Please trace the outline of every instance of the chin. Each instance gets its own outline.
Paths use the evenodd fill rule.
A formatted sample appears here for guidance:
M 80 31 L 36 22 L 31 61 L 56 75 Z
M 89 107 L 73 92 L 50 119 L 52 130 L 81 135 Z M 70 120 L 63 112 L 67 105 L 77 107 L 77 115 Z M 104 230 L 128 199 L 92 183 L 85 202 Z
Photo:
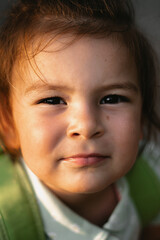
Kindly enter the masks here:
M 95 182 L 92 184 L 87 184 L 87 183 L 83 185 L 80 184 L 79 186 L 78 184 L 74 187 L 76 188 L 72 187 L 72 190 L 70 189 L 73 193 L 82 194 L 92 194 L 100 192 L 104 190 L 108 187 L 109 187 L 110 184 L 107 185 L 106 182 L 102 184 L 103 183 L 99 184 L 101 183 L 95 183 Z

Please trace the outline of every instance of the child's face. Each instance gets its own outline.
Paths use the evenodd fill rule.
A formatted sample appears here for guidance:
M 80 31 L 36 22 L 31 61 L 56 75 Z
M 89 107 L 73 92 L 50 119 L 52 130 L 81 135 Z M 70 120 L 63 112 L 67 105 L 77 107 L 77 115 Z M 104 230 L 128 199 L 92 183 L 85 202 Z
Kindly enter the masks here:
M 64 49 L 54 52 L 57 47 L 61 45 L 61 41 L 54 43 L 46 48 L 43 52 L 39 53 L 32 62 L 32 66 L 26 64 L 20 75 L 23 80 L 15 73 L 13 77 L 13 85 L 12 104 L 13 114 L 23 158 L 30 169 L 48 186 L 54 191 L 61 194 L 94 193 L 106 188 L 112 183 L 124 175 L 132 166 L 136 158 L 139 140 L 141 137 L 141 98 L 135 66 L 125 47 L 121 44 L 119 44 L 110 39 L 103 39 L 83 38 Z

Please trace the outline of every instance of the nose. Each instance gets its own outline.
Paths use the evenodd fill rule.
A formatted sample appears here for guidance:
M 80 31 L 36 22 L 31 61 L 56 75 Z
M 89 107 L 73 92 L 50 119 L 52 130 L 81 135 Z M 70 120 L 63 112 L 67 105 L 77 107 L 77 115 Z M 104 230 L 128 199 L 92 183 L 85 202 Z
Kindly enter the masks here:
M 102 122 L 101 115 L 96 111 L 92 108 L 88 106 L 83 107 L 85 106 L 80 107 L 80 106 L 73 110 L 73 108 L 69 115 L 69 124 L 67 130 L 67 136 L 71 138 L 78 138 L 85 139 L 96 138 L 101 137 L 104 133 L 104 128 Z

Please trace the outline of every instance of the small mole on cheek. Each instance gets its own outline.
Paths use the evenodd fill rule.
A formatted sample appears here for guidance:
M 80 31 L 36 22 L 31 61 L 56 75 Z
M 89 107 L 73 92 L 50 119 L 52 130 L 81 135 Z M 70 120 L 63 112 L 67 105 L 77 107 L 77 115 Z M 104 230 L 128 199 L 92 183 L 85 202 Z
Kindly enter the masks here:
M 107 115 L 106 118 L 108 120 L 111 118 Z

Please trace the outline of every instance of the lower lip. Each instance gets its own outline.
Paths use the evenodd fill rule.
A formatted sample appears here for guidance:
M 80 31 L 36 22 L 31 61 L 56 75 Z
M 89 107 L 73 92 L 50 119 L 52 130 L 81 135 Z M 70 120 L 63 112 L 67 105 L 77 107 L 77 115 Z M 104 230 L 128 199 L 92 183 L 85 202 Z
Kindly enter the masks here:
M 81 157 L 71 158 L 63 159 L 64 162 L 77 166 L 82 167 L 84 167 L 96 165 L 100 163 L 101 163 L 109 157 L 102 157 L 96 156 L 98 157 L 86 157 L 88 158 Z

